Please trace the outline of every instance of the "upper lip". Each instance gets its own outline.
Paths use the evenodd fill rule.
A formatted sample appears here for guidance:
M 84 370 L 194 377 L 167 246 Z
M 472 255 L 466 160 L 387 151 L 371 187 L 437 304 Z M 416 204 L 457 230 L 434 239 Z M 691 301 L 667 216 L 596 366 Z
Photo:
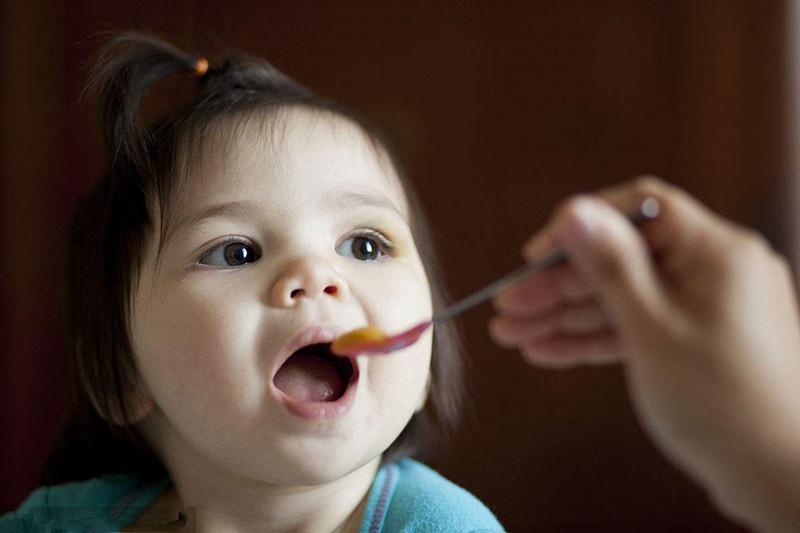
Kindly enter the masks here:
M 298 350 L 304 347 L 315 344 L 332 343 L 345 329 L 334 325 L 316 325 L 307 327 L 301 330 L 290 339 L 280 350 L 276 359 L 276 364 L 272 371 L 273 380 L 277 372 L 290 357 Z M 357 366 L 356 358 L 350 357 L 350 361 L 354 368 Z

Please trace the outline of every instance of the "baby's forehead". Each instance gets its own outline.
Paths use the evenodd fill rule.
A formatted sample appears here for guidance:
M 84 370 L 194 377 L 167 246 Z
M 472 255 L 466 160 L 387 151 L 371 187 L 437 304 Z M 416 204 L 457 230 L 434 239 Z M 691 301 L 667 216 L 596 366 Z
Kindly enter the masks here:
M 409 215 L 408 200 L 400 177 L 391 156 L 378 137 L 350 118 L 332 111 L 304 106 L 284 106 L 276 108 L 269 108 L 219 119 L 210 125 L 189 148 L 190 173 L 189 196 L 214 194 L 214 189 L 235 189 L 242 176 L 257 174 L 279 186 L 287 186 L 291 180 L 300 181 L 321 175 L 359 179 L 369 186 L 380 189 L 395 199 L 404 213 Z

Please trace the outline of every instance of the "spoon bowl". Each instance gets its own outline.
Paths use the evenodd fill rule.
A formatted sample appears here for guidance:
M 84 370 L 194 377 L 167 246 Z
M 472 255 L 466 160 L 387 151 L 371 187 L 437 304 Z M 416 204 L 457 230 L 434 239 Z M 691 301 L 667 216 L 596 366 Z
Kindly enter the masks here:
M 433 321 L 429 320 L 420 323 L 413 327 L 398 334 L 389 336 L 379 328 L 370 326 L 353 330 L 340 336 L 332 343 L 331 348 L 332 353 L 339 356 L 374 355 L 381 355 L 391 353 L 414 344 L 427 329 L 432 325 Z

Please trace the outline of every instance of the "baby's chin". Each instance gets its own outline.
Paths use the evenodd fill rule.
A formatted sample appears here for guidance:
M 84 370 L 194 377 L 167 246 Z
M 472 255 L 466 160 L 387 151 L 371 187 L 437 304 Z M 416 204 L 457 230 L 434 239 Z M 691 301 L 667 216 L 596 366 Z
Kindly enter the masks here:
M 319 458 L 309 457 L 302 461 L 293 461 L 279 465 L 275 465 L 263 474 L 262 481 L 267 481 L 271 484 L 287 487 L 318 486 L 344 481 L 348 478 L 359 478 L 360 474 L 373 476 L 381 460 L 382 454 L 373 457 L 355 461 L 351 458 L 341 457 L 337 460 L 332 460 L 328 457 Z

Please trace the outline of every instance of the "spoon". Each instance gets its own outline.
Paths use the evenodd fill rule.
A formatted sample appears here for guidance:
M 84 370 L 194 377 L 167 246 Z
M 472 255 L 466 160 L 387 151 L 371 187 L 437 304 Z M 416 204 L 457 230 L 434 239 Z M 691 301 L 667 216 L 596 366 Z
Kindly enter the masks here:
M 539 259 L 521 266 L 506 275 L 438 313 L 431 318 L 395 335 L 388 335 L 379 328 L 371 326 L 356 329 L 339 336 L 331 345 L 332 353 L 339 356 L 374 355 L 388 354 L 414 344 L 427 329 L 434 324 L 444 322 L 477 305 L 493 297 L 505 289 L 520 282 L 535 273 L 566 263 L 568 257 L 559 249 Z M 633 223 L 637 225 L 645 221 L 655 219 L 660 211 L 660 203 L 654 197 L 647 197 L 639 205 L 638 209 L 634 212 L 627 214 L 627 218 Z

